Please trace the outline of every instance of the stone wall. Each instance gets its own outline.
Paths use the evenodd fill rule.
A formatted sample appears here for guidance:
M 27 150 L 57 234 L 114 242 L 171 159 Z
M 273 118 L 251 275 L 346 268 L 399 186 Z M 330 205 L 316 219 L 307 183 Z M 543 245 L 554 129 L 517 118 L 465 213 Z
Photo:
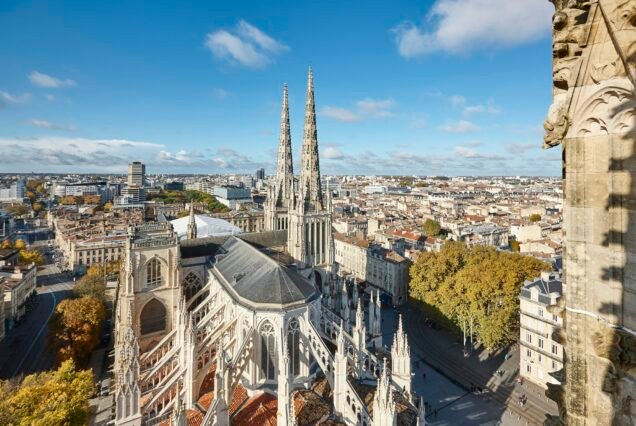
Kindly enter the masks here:
M 552 0 L 555 6 L 553 22 L 553 101 L 545 125 L 545 147 L 562 146 L 564 162 L 564 294 L 559 307 L 552 308 L 564 317 L 566 362 L 563 387 L 549 386 L 548 394 L 560 404 L 561 419 L 550 419 L 548 423 L 564 422 L 570 425 L 633 425 L 636 420 L 636 246 L 636 100 L 634 83 L 636 74 L 636 0 Z

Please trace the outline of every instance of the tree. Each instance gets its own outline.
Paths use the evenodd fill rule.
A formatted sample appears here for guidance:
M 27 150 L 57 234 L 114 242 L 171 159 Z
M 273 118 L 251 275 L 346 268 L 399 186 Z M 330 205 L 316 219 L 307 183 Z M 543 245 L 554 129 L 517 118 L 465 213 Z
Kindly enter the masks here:
M 45 260 L 43 256 L 39 251 L 35 250 L 30 250 L 22 249 L 19 254 L 19 264 L 29 264 L 33 263 L 37 266 L 40 266 L 44 264 Z
M 106 284 L 103 276 L 86 274 L 84 277 L 82 277 L 73 289 L 73 292 L 80 297 L 87 296 L 95 298 L 101 301 L 105 299 Z
M 456 330 L 460 330 L 464 322 L 469 323 L 472 316 L 475 327 L 474 332 L 487 349 L 496 349 L 517 339 L 519 326 L 519 306 L 518 295 L 524 281 L 538 276 L 542 270 L 549 270 L 549 265 L 531 257 L 498 251 L 492 247 L 477 247 L 470 249 L 460 242 L 446 242 L 438 253 L 432 252 L 422 253 L 410 269 L 410 296 L 423 304 L 428 314 Z
M 532 214 L 529 216 L 529 220 L 534 223 L 535 223 L 541 220 L 542 216 L 539 214 L 534 213 L 536 214 Z
M 10 206 L 6 208 L 6 210 L 16 216 L 22 216 L 28 213 L 28 211 L 27 207 L 22 204 L 15 204 Z
M 61 426 L 78 426 L 88 424 L 89 416 L 89 399 L 94 392 L 93 376 L 91 370 L 77 370 L 73 361 L 69 360 L 62 363 L 56 371 L 49 371 L 27 376 L 19 385 L 6 381 L 0 383 L 0 424 L 6 425 Z
M 12 249 L 14 248 L 12 243 L 11 240 L 7 239 L 1 242 L 0 248 L 5 249 Z
M 98 343 L 101 325 L 105 315 L 103 303 L 95 297 L 85 296 L 80 298 L 63 300 L 56 308 L 50 323 L 50 328 L 58 354 L 58 358 L 63 361 L 71 358 L 76 362 L 85 362 Z
M 113 206 L 112 202 L 109 201 L 104 204 L 104 211 L 111 211 Z
M 513 239 L 510 243 L 510 247 L 513 252 L 520 252 L 520 244 L 518 241 L 514 240 Z
M 26 243 L 25 241 L 21 239 L 18 239 L 15 241 L 14 248 L 18 250 L 22 250 L 26 249 Z
M 78 198 L 74 196 L 68 195 L 61 198 L 61 204 L 66 205 L 73 205 L 78 204 Z
M 32 208 L 34 212 L 38 213 L 44 210 L 44 205 L 40 202 L 35 202 L 34 204 L 33 202 Z
M 423 229 L 424 233 L 428 236 L 436 236 L 440 234 L 441 230 L 441 225 L 436 221 L 431 219 L 427 219 L 423 225 Z

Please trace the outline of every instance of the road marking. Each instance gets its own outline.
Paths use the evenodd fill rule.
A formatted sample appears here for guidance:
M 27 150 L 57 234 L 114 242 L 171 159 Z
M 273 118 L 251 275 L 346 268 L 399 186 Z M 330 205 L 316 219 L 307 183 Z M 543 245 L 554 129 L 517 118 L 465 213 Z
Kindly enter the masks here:
M 16 375 L 22 366 L 40 337 L 43 332 L 47 326 L 55 310 L 57 302 L 55 295 L 55 293 L 50 291 L 52 290 L 47 285 L 48 294 L 52 295 L 53 301 L 53 305 L 50 313 L 46 320 L 40 329 L 34 340 L 32 342 L 21 361 L 15 370 L 12 376 L 16 376 Z

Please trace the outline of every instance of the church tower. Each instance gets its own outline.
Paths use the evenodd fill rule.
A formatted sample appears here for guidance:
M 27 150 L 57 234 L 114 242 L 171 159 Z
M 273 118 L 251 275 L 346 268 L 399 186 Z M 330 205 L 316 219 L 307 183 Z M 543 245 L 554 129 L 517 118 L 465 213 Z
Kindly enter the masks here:
M 313 76 L 310 67 L 308 77 L 301 168 L 297 191 L 293 200 L 293 208 L 289 216 L 288 252 L 305 267 L 331 266 L 333 262 L 331 221 L 332 211 L 331 198 L 329 194 L 323 194 L 321 184 L 314 95 Z
M 289 210 L 294 188 L 294 181 L 290 127 L 290 123 L 288 101 L 288 91 L 286 83 L 283 89 L 283 95 L 277 167 L 277 171 L 274 183 L 269 188 L 264 214 L 265 214 L 265 226 L 268 231 L 288 229 L 289 222 L 288 215 Z

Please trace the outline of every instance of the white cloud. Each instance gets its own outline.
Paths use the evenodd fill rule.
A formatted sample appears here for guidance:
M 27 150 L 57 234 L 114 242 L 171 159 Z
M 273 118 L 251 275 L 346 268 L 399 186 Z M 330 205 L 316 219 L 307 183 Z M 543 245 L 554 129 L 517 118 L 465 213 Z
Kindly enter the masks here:
M 463 146 L 456 146 L 453 151 L 455 156 L 467 159 L 495 160 L 505 160 L 508 158 L 497 154 L 485 153 L 480 153 L 474 149 Z
M 466 102 L 466 98 L 463 96 L 459 96 L 455 95 L 449 97 L 449 101 L 453 107 L 457 108 L 462 107 L 464 106 Z
M 353 111 L 343 108 L 326 106 L 320 110 L 321 115 L 340 121 L 350 123 L 360 121 L 361 117 Z
M 60 79 L 37 71 L 33 71 L 28 77 L 31 82 L 36 85 L 40 87 L 51 88 L 56 88 L 69 87 L 76 86 L 76 82 L 71 79 Z
M 523 154 L 528 151 L 535 151 L 537 154 L 542 151 L 540 143 L 523 143 L 515 142 L 504 145 L 504 149 L 511 154 Z
M 213 90 L 214 96 L 218 99 L 224 99 L 229 96 L 230 96 L 231 93 L 228 91 L 224 89 L 220 88 L 216 88 Z
M 233 149 L 221 148 L 207 155 L 195 150 L 187 151 L 182 149 L 172 153 L 164 145 L 149 142 L 114 139 L 97 139 L 58 137 L 42 137 L 38 138 L 0 138 L 0 169 L 5 170 L 10 169 L 17 172 L 33 170 L 67 172 L 73 171 L 88 172 L 123 172 L 129 162 L 136 160 L 144 162 L 149 169 L 162 170 L 168 169 L 189 172 L 194 170 L 209 172 L 231 171 L 236 172 L 249 172 L 260 167 L 270 167 L 274 165 L 260 161 L 255 161 Z
M 29 101 L 31 97 L 31 95 L 27 93 L 22 95 L 13 95 L 6 92 L 0 91 L 0 110 L 9 105 L 16 105 L 25 103 Z
M 289 50 L 289 47 L 277 41 L 257 28 L 242 19 L 237 26 L 234 33 L 224 30 L 220 30 L 207 34 L 206 38 L 205 45 L 213 54 L 218 59 L 225 60 L 231 63 L 238 64 L 252 68 L 261 68 L 267 65 L 273 61 L 272 57 L 276 54 Z
M 426 127 L 427 125 L 427 118 L 425 114 L 414 114 L 412 118 L 410 124 L 410 128 L 417 129 L 422 129 Z
M 466 120 L 461 120 L 457 122 L 450 122 L 445 124 L 440 127 L 440 130 L 447 133 L 470 133 L 478 130 L 477 126 L 470 122 Z
M 439 51 L 455 54 L 463 54 L 474 50 L 510 47 L 533 41 L 548 36 L 550 32 L 553 7 L 548 1 L 536 0 L 436 0 L 429 12 L 422 27 L 409 22 L 404 22 L 394 29 L 399 54 L 407 59 Z
M 251 40 L 263 49 L 270 52 L 277 53 L 287 51 L 289 47 L 277 41 L 254 26 L 243 20 L 241 20 L 238 25 L 238 33 L 245 39 Z
M 380 119 L 393 116 L 393 109 L 395 105 L 394 101 L 390 99 L 378 100 L 367 98 L 355 102 L 355 108 L 350 109 L 338 107 L 326 106 L 320 110 L 321 115 L 341 121 L 350 123 L 360 121 L 364 119 Z
M 46 120 L 36 119 L 32 119 L 27 123 L 32 126 L 46 129 L 59 130 L 74 131 L 76 127 L 72 124 L 64 125 L 51 122 Z
M 495 114 L 500 112 L 500 108 L 496 107 L 493 100 L 489 99 L 486 104 L 477 104 L 469 105 L 466 97 L 462 96 L 455 95 L 447 98 L 453 108 L 460 110 L 466 115 L 471 115 L 481 113 Z
M 364 115 L 369 116 L 375 118 L 383 118 L 392 116 L 394 114 L 390 111 L 394 106 L 395 104 L 393 100 L 389 99 L 383 100 L 375 100 L 367 98 L 357 102 L 356 105 L 359 111 Z
M 484 105 L 484 104 L 469 105 L 465 106 L 463 112 L 467 115 L 471 115 L 480 113 L 495 114 L 499 113 L 500 109 L 494 105 L 493 101 L 490 101 Z
M 344 155 L 341 150 L 334 146 L 327 146 L 323 151 L 321 155 L 322 158 L 333 160 L 339 160 L 344 158 Z

